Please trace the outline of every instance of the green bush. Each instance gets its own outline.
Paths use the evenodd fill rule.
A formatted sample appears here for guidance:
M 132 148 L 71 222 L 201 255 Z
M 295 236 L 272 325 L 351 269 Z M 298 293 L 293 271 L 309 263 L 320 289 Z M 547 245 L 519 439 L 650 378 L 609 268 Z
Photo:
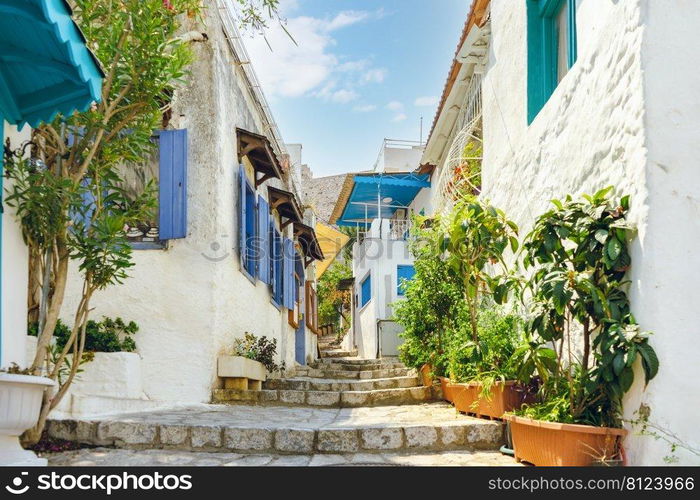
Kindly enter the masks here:
M 132 321 L 126 323 L 119 317 L 114 319 L 103 317 L 102 321 L 89 320 L 86 325 L 86 331 L 85 352 L 132 352 L 136 350 L 136 346 L 133 336 L 139 329 L 138 325 Z M 66 346 L 72 330 L 59 319 L 54 333 L 55 345 L 61 349 Z M 38 329 L 38 323 L 29 323 L 28 334 L 37 337 Z

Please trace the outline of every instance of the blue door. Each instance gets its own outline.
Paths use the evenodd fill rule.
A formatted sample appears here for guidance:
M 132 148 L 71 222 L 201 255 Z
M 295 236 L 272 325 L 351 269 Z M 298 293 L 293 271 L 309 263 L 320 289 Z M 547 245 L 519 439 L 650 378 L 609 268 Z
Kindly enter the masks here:
M 295 333 L 295 360 L 302 365 L 306 365 L 305 319 L 305 306 L 304 267 L 302 262 L 297 254 L 295 261 L 295 278 L 297 289 L 298 306 L 300 310 L 299 319 L 299 323 Z

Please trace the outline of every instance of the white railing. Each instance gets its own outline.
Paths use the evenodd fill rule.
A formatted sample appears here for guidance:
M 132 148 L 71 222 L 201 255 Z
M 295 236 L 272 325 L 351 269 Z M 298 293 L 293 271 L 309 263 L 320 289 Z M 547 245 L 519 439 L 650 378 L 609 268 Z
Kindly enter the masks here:
M 391 219 L 390 222 L 389 235 L 389 239 L 394 240 L 404 240 L 408 237 L 411 225 L 411 221 L 406 219 Z
M 434 204 L 436 213 L 443 213 L 449 210 L 457 198 L 467 190 L 472 191 L 479 188 L 480 165 L 483 155 L 481 133 L 482 104 L 481 89 L 481 74 L 474 74 L 471 79 L 458 116 L 452 131 L 449 150 L 439 170 L 435 193 Z M 478 162 L 477 172 L 471 172 L 474 162 Z

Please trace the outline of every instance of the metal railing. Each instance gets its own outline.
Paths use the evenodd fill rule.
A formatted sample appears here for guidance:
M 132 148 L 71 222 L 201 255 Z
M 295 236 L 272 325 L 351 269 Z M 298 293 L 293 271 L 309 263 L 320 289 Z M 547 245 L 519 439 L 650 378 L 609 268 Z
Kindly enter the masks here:
M 411 221 L 407 219 L 392 219 L 388 222 L 390 223 L 389 234 L 389 239 L 394 240 L 405 240 L 408 238 L 411 226 Z

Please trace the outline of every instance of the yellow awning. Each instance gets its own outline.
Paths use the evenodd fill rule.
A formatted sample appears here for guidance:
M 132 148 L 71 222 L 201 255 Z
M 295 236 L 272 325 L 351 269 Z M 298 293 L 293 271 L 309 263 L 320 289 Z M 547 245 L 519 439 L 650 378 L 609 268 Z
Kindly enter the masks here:
M 342 249 L 348 242 L 350 237 L 324 224 L 317 223 L 315 229 L 318 241 L 325 259 L 317 263 L 316 270 L 316 277 L 319 278 L 331 264 Z

